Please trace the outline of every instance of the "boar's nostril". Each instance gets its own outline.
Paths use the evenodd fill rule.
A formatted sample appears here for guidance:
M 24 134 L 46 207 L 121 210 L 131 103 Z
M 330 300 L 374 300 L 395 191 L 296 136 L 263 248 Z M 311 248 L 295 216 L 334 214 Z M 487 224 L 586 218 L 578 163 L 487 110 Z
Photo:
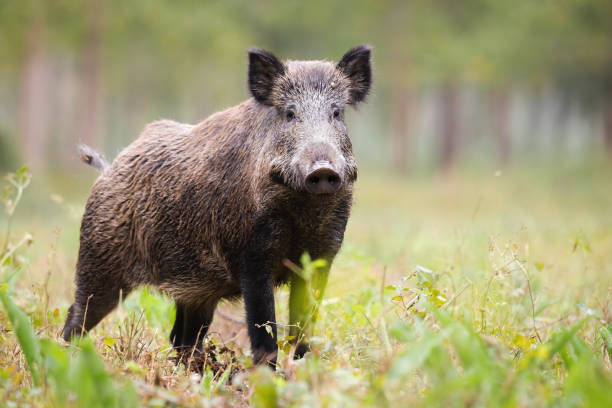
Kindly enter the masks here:
M 327 179 L 328 183 L 335 185 L 340 183 L 340 179 L 338 175 L 334 173 L 335 174 L 330 174 Z
M 336 192 L 341 187 L 341 180 L 339 175 L 332 168 L 325 166 L 317 166 L 306 176 L 306 187 L 308 192 L 316 194 L 328 194 Z

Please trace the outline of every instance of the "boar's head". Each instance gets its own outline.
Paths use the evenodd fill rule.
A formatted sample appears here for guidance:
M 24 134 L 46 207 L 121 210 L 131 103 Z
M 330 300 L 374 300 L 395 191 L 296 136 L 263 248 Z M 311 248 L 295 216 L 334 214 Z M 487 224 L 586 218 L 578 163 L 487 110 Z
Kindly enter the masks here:
M 333 194 L 353 183 L 357 176 L 357 168 L 345 122 L 345 108 L 349 105 L 355 105 L 364 100 L 370 89 L 371 81 L 370 46 L 359 46 L 348 51 L 337 64 L 325 61 L 281 61 L 267 51 L 256 49 L 249 50 L 248 85 L 256 102 L 270 107 L 264 125 L 271 140 L 269 156 L 269 175 L 275 182 L 280 183 L 293 190 L 313 194 Z

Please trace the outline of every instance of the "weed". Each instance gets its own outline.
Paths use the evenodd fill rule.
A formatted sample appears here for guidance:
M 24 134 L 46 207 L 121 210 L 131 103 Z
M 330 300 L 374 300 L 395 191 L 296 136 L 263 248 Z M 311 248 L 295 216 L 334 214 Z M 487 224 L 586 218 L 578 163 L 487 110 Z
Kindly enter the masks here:
M 612 191 L 599 195 L 601 201 L 583 200 L 580 207 L 566 207 L 554 189 L 534 178 L 529 207 L 521 207 L 514 194 L 516 187 L 476 182 L 481 191 L 477 199 L 465 193 L 449 198 L 447 188 L 439 186 L 360 180 L 360 188 L 369 194 L 356 205 L 344 249 L 335 262 L 325 297 L 311 315 L 318 321 L 308 340 L 313 350 L 300 360 L 292 360 L 292 337 L 288 326 L 279 324 L 279 367 L 276 374 L 265 367 L 252 367 L 244 321 L 226 310 L 216 317 L 199 353 L 173 351 L 167 339 L 174 315 L 173 301 L 149 288 L 141 288 L 128 297 L 118 311 L 81 340 L 67 346 L 58 336 L 70 300 L 50 289 L 58 282 L 67 287 L 73 272 L 53 269 L 57 259 L 74 259 L 77 237 L 65 238 L 55 224 L 47 228 L 18 218 L 18 202 L 29 199 L 25 193 L 31 177 L 25 168 L 7 177 L 3 200 L 7 223 L 0 253 L 0 393 L 6 406 L 259 406 L 612 406 L 611 388 L 612 314 L 610 307 L 612 292 L 612 219 L 609 213 Z M 321 295 L 316 275 L 328 266 L 304 256 L 300 265 L 286 265 L 311 285 L 308 292 L 316 301 Z M 288 314 L 285 290 L 277 292 L 279 322 Z M 51 230 L 47 252 L 37 250 L 31 235 L 39 241 Z M 607 178 L 590 180 L 593 190 L 606 186 Z M 469 178 L 457 191 L 472 191 Z M 69 224 L 73 218 L 69 211 L 64 220 Z M 503 220 L 498 216 L 502 208 L 507 214 Z

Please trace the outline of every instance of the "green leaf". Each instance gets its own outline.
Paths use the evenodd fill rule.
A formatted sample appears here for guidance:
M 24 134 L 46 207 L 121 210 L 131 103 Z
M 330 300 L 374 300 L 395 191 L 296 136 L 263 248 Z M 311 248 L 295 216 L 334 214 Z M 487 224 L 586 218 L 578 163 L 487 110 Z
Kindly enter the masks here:
M 447 338 L 449 333 L 448 331 L 442 331 L 438 332 L 431 332 L 426 334 L 418 341 L 410 346 L 396 357 L 390 369 L 389 373 L 392 378 L 397 378 L 409 373 L 412 371 L 421 367 L 430 355 L 433 349 L 441 345 L 443 340 Z
M 228 380 L 232 370 L 233 362 L 234 361 L 230 361 L 229 365 L 228 365 L 218 381 L 216 385 L 216 389 L 219 390 L 224 388 Z
M 137 363 L 131 360 L 126 362 L 126 368 L 127 368 L 132 372 L 136 374 L 142 375 L 146 375 L 148 371 L 146 370 Z
M 268 408 L 274 408 L 278 406 L 278 394 L 274 375 L 268 367 L 260 366 L 250 377 L 250 384 L 254 386 L 254 391 L 251 397 L 251 402 L 255 407 Z
M 74 381 L 69 377 L 70 357 L 66 349 L 50 339 L 40 339 L 41 353 L 43 361 L 42 366 L 44 367 L 47 384 L 53 389 L 56 406 L 65 406 L 72 387 L 69 385 Z
M 103 342 L 106 346 L 110 347 L 114 344 L 116 343 L 116 339 L 112 337 L 108 336 L 106 336 L 103 341 Z
M 0 299 L 6 309 L 7 313 L 27 362 L 29 370 L 31 374 L 34 385 L 39 385 L 39 379 L 38 366 L 41 360 L 39 341 L 34 332 L 31 322 L 29 318 L 22 309 L 15 305 L 6 291 L 2 290 L 0 293 Z
M 22 166 L 16 173 L 17 175 L 20 180 L 24 180 L 28 178 L 29 174 L 28 173 L 28 167 L 26 166 Z
M 612 406 L 612 394 L 609 389 L 612 389 L 612 380 L 609 375 L 593 357 L 591 353 L 584 353 L 572 366 L 569 370 L 567 378 L 564 385 L 564 392 L 566 400 L 580 401 L 580 406 L 595 407 L 608 407 Z
M 600 333 L 607 351 L 608 357 L 610 359 L 612 359 L 612 326 L 608 325 L 605 326 L 600 328 Z
M 210 398 L 212 394 L 213 386 L 214 374 L 209 366 L 207 365 L 203 376 L 201 382 L 200 387 L 200 391 L 206 398 Z
M 73 390 L 76 396 L 77 405 L 82 407 L 137 406 L 139 400 L 138 396 L 129 384 L 121 386 L 115 383 L 105 368 L 100 356 L 96 352 L 94 342 L 89 338 L 85 338 L 78 342 L 79 352 L 75 362 L 71 365 L 69 376 L 74 381 Z
M 581 320 L 568 328 L 553 336 L 549 339 L 550 351 L 551 356 L 557 353 L 564 351 L 567 345 L 580 329 L 586 322 L 591 317 L 586 317 Z M 566 360 L 566 366 L 568 363 Z
M 430 284 L 438 280 L 438 275 L 429 269 L 419 265 L 417 265 L 414 270 L 413 273 L 416 275 L 418 283 L 421 285 Z

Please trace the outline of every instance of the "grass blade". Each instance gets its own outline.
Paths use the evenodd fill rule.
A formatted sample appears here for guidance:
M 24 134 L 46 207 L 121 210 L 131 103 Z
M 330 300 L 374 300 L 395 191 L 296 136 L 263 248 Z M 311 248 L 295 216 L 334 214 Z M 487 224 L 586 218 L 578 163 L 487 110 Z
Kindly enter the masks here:
M 39 381 L 38 368 L 40 360 L 40 346 L 39 341 L 35 334 L 29 318 L 24 311 L 15 304 L 5 290 L 0 290 L 0 299 L 7 313 L 25 357 L 28 364 L 28 368 L 32 377 L 32 380 L 35 386 L 39 385 Z

